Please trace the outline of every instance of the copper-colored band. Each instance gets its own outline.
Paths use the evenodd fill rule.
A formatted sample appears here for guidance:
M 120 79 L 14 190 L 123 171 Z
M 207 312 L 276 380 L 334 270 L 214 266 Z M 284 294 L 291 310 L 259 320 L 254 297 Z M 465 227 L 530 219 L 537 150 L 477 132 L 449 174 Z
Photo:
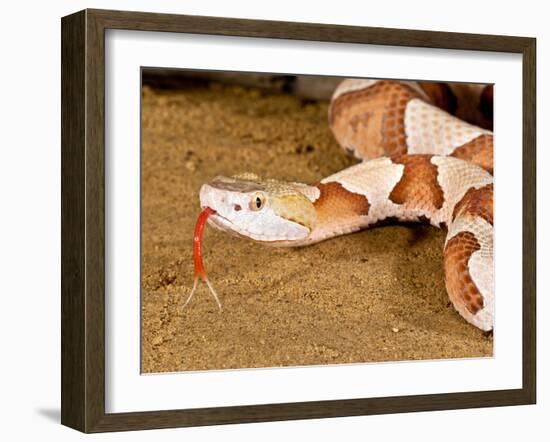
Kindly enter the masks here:
M 459 311 L 465 307 L 472 314 L 477 313 L 484 305 L 483 298 L 477 287 L 472 279 L 468 269 L 468 263 L 473 253 L 481 248 L 473 233 L 467 232 L 461 232 L 447 242 L 444 254 L 444 258 L 446 277 L 446 285 L 451 300 L 455 306 Z
M 411 208 L 424 209 L 428 211 L 432 211 L 440 209 L 443 205 L 444 201 L 444 195 L 437 178 L 438 174 L 437 166 L 431 163 L 432 155 L 404 155 L 391 158 L 394 162 L 405 165 L 402 177 L 389 195 L 389 199 L 396 204 L 403 204 Z

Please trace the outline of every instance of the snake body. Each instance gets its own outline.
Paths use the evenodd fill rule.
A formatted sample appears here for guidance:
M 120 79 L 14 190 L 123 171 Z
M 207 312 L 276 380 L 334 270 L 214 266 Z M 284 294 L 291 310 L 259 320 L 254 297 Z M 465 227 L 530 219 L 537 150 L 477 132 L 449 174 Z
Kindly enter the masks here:
M 446 85 L 382 80 L 344 80 L 334 92 L 329 109 L 329 124 L 336 139 L 345 150 L 363 161 L 312 184 L 295 183 L 263 178 L 251 173 L 228 177 L 217 177 L 200 188 L 201 208 L 209 207 L 217 212 L 208 219 L 213 227 L 265 244 L 290 247 L 307 245 L 374 226 L 390 219 L 401 221 L 422 221 L 447 230 L 444 251 L 445 281 L 450 300 L 460 315 L 470 323 L 485 331 L 492 330 L 494 311 L 493 254 L 493 135 L 490 131 L 468 123 L 452 115 L 457 106 Z M 480 103 L 486 90 L 480 89 Z

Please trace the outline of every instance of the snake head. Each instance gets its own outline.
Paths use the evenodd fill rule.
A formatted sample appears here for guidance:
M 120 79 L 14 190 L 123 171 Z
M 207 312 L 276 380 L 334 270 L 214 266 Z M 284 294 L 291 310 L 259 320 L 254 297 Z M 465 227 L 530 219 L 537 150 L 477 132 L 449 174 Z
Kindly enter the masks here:
M 318 196 L 314 193 L 319 190 L 312 186 L 269 179 L 263 179 L 255 174 L 248 173 L 229 177 L 218 176 L 208 183 L 203 185 L 200 190 L 200 200 L 201 208 L 209 207 L 216 211 L 209 219 L 210 224 L 221 230 L 257 241 L 272 243 L 290 241 L 297 241 L 306 239 L 315 226 L 316 218 L 316 212 L 312 201 Z

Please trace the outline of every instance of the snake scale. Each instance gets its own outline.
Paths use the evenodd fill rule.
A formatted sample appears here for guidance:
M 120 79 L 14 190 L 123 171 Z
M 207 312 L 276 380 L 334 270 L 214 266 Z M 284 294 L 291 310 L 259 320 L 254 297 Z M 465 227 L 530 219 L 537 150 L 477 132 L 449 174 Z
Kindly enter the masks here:
M 347 79 L 341 82 L 333 94 L 329 109 L 329 125 L 338 143 L 350 154 L 362 160 L 357 164 L 310 184 L 263 178 L 251 173 L 228 177 L 218 176 L 200 188 L 200 203 L 202 208 L 209 211 L 208 223 L 221 230 L 264 244 L 289 247 L 306 246 L 331 238 L 365 229 L 393 219 L 404 222 L 426 222 L 447 230 L 444 248 L 445 287 L 454 308 L 465 320 L 484 331 L 493 330 L 494 306 L 493 258 L 493 137 L 492 131 L 469 123 L 453 115 L 459 107 L 460 101 L 447 84 L 387 80 Z M 492 109 L 492 86 L 478 88 L 472 108 Z

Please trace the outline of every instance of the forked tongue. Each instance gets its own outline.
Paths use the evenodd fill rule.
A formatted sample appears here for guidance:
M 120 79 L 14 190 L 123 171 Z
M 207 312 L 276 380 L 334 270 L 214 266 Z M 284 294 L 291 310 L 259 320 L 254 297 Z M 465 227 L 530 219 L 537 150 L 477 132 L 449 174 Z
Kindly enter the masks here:
M 192 290 L 183 307 L 185 307 L 191 300 L 197 288 L 199 277 L 203 279 L 206 283 L 221 312 L 222 307 L 217 294 L 214 288 L 208 279 L 205 271 L 202 259 L 202 238 L 206 222 L 209 216 L 216 211 L 208 207 L 207 207 L 200 212 L 195 228 L 193 245 L 194 257 L 194 282 Z

